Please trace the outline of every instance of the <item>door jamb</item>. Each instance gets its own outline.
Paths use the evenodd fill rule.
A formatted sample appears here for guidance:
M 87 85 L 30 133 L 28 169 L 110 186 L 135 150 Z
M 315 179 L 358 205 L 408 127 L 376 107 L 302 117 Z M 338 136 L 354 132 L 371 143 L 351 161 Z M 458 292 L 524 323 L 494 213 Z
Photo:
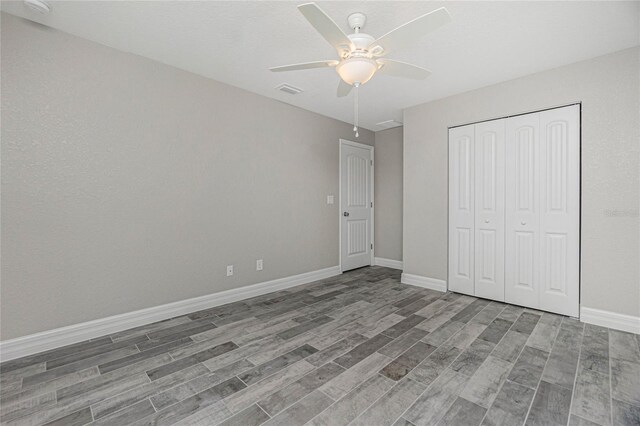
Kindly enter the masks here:
M 375 257 L 374 230 L 374 213 L 375 209 L 374 192 L 374 173 L 375 161 L 374 156 L 375 150 L 374 146 L 364 144 L 340 138 L 339 141 L 339 189 L 338 193 L 339 219 L 339 265 L 341 273 L 343 272 L 342 267 L 342 194 L 342 146 L 347 145 L 359 148 L 370 150 L 371 154 L 370 175 L 370 192 L 371 190 L 370 198 L 372 203 L 370 229 L 371 243 L 373 247 L 370 251 L 370 265 L 373 266 Z

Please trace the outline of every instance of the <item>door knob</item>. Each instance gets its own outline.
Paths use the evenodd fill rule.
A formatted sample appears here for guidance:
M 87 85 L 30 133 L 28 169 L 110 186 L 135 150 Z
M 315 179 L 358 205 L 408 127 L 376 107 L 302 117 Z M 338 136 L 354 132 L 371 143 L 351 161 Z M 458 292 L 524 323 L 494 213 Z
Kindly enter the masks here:
M 490 221 L 487 219 L 483 222 L 486 223 L 488 224 Z
M 526 223 L 527 222 L 523 221 L 522 220 L 521 225 L 526 225 Z
M 349 215 L 349 212 L 343 212 L 343 216 L 346 217 L 350 216 Z

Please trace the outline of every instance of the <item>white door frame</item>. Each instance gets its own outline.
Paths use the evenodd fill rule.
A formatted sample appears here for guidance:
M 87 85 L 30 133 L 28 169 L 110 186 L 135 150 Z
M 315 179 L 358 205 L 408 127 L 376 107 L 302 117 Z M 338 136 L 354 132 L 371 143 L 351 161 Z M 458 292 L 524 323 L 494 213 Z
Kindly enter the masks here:
M 371 217 L 370 230 L 372 249 L 370 250 L 371 254 L 370 265 L 374 266 L 374 252 L 375 248 L 374 239 L 374 211 L 375 207 L 374 196 L 374 169 L 375 165 L 374 156 L 374 148 L 373 146 L 360 143 L 340 138 L 339 141 L 339 192 L 338 197 L 339 201 L 338 205 L 339 209 L 338 213 L 339 217 L 339 263 L 341 273 L 342 271 L 342 216 L 343 212 L 342 205 L 342 165 L 343 161 L 342 154 L 342 146 L 346 145 L 369 150 L 371 153 L 370 176 L 371 183 L 370 187 L 371 193 L 370 195 L 372 204 L 371 211 Z

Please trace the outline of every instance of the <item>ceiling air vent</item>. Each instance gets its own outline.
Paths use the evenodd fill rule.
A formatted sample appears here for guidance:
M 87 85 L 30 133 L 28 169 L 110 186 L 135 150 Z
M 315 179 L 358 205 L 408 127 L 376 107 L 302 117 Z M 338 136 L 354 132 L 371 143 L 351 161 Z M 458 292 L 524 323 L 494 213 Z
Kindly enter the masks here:
M 398 127 L 403 125 L 403 123 L 395 120 L 386 120 L 388 121 L 384 121 L 377 123 L 375 125 L 384 129 L 388 129 Z
M 291 95 L 295 95 L 303 92 L 303 90 L 294 86 L 284 83 L 277 86 L 276 89 L 283 92 Z

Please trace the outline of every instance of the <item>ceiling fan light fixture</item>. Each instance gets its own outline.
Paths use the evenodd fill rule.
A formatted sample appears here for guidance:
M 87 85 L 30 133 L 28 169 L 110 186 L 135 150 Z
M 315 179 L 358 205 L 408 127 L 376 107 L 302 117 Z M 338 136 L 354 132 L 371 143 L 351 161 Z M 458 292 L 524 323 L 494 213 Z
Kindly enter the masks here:
M 347 83 L 353 85 L 356 83 L 363 84 L 370 80 L 377 70 L 379 65 L 372 59 L 361 57 L 353 57 L 348 59 L 343 60 L 336 66 L 336 70 L 342 80 Z
M 358 138 L 358 97 L 359 87 L 369 81 L 378 70 L 387 75 L 416 79 L 424 79 L 431 73 L 427 70 L 411 64 L 381 58 L 386 54 L 416 40 L 431 31 L 450 21 L 451 18 L 446 8 L 442 7 L 412 20 L 377 39 L 361 31 L 366 21 L 366 15 L 362 13 L 352 13 L 348 18 L 349 26 L 355 33 L 347 35 L 316 3 L 306 3 L 298 6 L 298 9 L 323 38 L 337 50 L 341 62 L 328 60 L 303 63 L 270 68 L 274 72 L 312 69 L 319 68 L 335 67 L 340 79 L 336 94 L 340 97 L 345 97 L 354 89 L 354 134 Z

